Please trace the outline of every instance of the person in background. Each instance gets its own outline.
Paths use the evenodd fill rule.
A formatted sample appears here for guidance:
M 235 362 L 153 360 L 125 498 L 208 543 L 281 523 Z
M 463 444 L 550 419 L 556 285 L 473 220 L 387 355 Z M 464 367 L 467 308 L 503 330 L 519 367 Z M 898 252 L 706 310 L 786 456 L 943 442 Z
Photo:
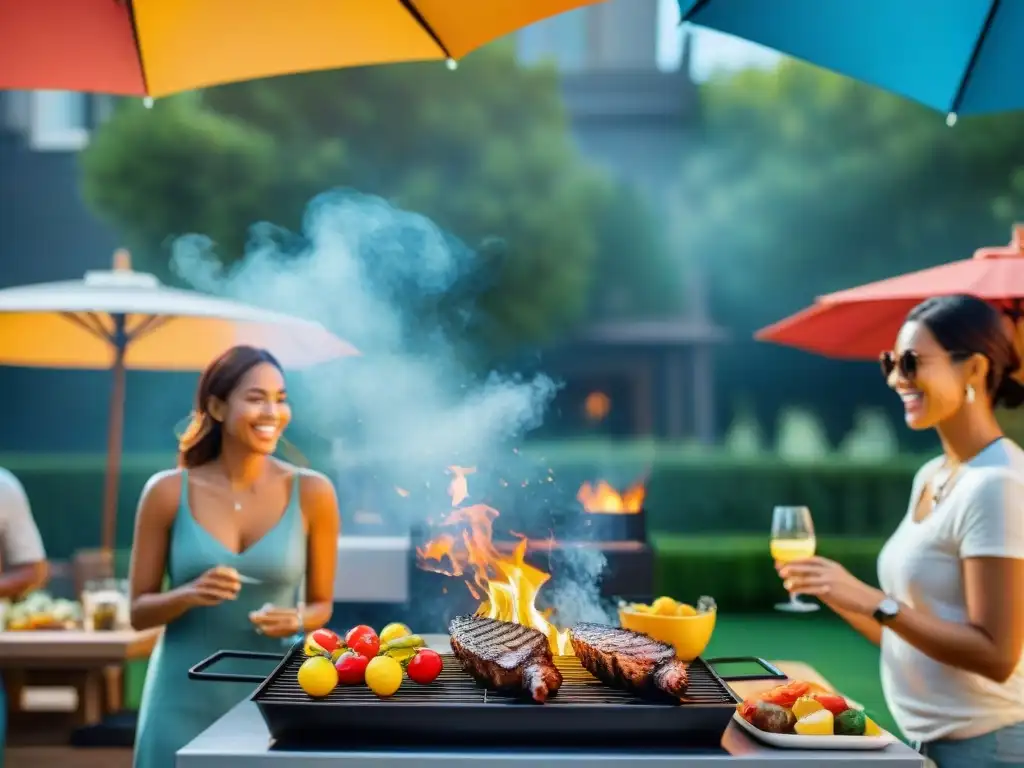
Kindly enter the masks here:
M 137 629 L 167 626 L 149 662 L 139 716 L 134 757 L 135 768 L 174 768 L 176 752 L 234 706 L 249 692 L 246 688 L 228 683 L 189 681 L 186 670 L 220 649 L 238 649 L 282 654 L 283 639 L 324 626 L 331 617 L 339 524 L 338 502 L 332 484 L 320 474 L 284 463 L 272 457 L 291 416 L 281 364 L 266 350 L 243 346 L 232 348 L 210 364 L 200 377 L 192 422 L 180 441 L 179 468 L 155 474 L 146 485 L 139 501 L 130 567 L 132 625 Z M 305 602 L 298 595 L 305 580 Z
M 8 470 L 0 468 L 0 601 L 14 601 L 27 593 L 44 585 L 48 575 L 48 567 L 41 537 L 32 515 L 27 495 L 18 479 Z M 2 679 L 0 679 L 0 768 L 3 764 L 6 739 L 6 698 Z
M 902 399 L 907 426 L 914 430 L 936 429 L 943 448 L 942 455 L 926 463 L 915 476 L 907 513 L 878 556 L 879 590 L 858 580 L 837 563 L 820 556 L 779 566 L 787 590 L 815 596 L 881 649 L 881 677 L 887 704 L 904 734 L 939 768 L 1024 767 L 1024 451 L 1004 435 L 994 415 L 994 407 L 1014 408 L 1024 404 L 1024 388 L 1019 381 L 1021 361 L 1006 319 L 994 307 L 977 298 L 961 295 L 929 299 L 910 311 L 892 350 L 880 356 L 888 386 Z

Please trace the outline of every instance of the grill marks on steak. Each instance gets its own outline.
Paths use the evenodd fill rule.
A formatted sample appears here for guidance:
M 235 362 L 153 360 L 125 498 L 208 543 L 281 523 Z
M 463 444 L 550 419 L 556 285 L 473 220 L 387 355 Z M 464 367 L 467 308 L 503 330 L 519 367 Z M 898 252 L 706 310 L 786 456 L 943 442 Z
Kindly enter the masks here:
M 570 632 L 572 646 L 583 667 L 607 685 L 643 695 L 660 692 L 678 699 L 684 695 L 688 682 L 687 665 L 676 658 L 673 646 L 658 642 L 646 635 L 628 630 L 590 623 L 579 623 Z
M 562 675 L 554 665 L 547 638 L 541 632 L 518 624 L 474 616 L 457 616 L 449 624 L 451 647 L 462 668 L 480 684 L 494 690 L 527 692 L 535 702 L 543 703 L 557 692 L 562 682 Z

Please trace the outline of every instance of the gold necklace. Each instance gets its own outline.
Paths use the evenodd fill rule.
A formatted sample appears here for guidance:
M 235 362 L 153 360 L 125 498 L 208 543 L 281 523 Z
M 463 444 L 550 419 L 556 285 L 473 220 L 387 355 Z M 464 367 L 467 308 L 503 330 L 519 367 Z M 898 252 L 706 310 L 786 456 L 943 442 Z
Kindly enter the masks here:
M 950 467 L 948 473 L 941 483 L 936 484 L 934 491 L 932 493 L 932 507 L 936 506 L 944 498 L 954 479 L 957 477 L 963 466 L 961 462 L 954 467 Z M 944 462 L 945 466 L 949 462 Z

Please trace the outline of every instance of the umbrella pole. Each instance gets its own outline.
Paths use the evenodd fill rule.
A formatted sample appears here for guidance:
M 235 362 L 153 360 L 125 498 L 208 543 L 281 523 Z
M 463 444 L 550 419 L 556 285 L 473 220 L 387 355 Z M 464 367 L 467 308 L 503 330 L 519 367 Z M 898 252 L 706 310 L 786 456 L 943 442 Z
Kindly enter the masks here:
M 102 519 L 102 547 L 107 552 L 112 553 L 116 544 L 116 528 L 121 461 L 123 446 L 123 437 L 126 379 L 125 355 L 128 339 L 126 332 L 126 316 L 122 314 L 113 316 L 114 330 L 112 337 L 115 355 L 111 369 L 113 379 L 111 389 L 108 420 L 107 462 L 105 480 Z

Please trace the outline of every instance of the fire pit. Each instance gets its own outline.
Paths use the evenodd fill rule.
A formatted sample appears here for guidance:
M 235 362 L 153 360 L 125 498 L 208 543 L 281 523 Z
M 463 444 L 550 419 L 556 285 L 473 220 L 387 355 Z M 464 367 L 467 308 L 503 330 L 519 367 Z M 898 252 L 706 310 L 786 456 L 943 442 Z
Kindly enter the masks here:
M 464 504 L 468 497 L 467 469 L 452 466 L 453 479 L 449 490 L 453 505 L 451 512 L 435 526 L 419 526 L 411 532 L 412 549 L 409 575 L 410 621 L 427 632 L 444 632 L 452 616 L 479 611 L 492 617 L 528 625 L 547 633 L 556 652 L 558 631 L 551 625 L 550 596 L 568 583 L 591 589 L 593 593 L 578 598 L 610 605 L 619 599 L 640 602 L 650 599 L 653 588 L 653 553 L 646 539 L 643 510 L 644 488 L 640 483 L 620 495 L 607 483 L 583 484 L 577 496 L 582 506 L 570 514 L 552 515 L 550 520 L 519 526 L 524 516 L 504 525 L 499 511 L 485 504 Z M 540 589 L 551 581 L 551 585 L 542 593 Z

